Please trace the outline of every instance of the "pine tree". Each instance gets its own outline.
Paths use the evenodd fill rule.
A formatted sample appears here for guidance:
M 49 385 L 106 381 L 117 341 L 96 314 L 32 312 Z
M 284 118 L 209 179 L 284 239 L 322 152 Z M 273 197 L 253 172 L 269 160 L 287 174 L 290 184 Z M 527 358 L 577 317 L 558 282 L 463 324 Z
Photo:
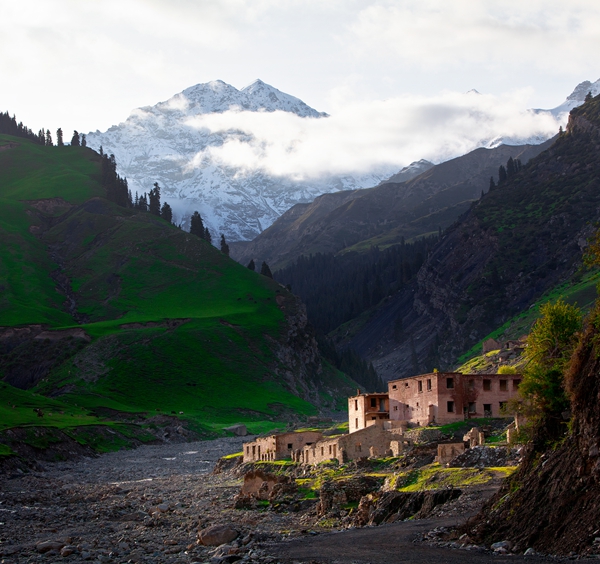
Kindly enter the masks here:
M 86 135 L 84 134 L 82 134 L 81 137 L 81 145 L 82 147 L 86 147 L 87 145 Z
M 585 98 L 585 101 L 586 103 L 592 100 L 593 98 L 592 92 L 590 91 L 589 91 Z
M 221 234 L 220 247 L 222 253 L 228 256 L 229 256 L 229 246 L 226 241 L 224 234 Z
M 161 208 L 160 215 L 162 218 L 170 223 L 172 223 L 172 209 L 170 205 L 166 202 L 164 202 Z
M 506 170 L 507 176 L 507 178 L 513 177 L 516 172 L 516 168 L 515 163 L 512 157 L 512 156 L 508 158 Z
M 212 237 L 208 228 L 209 227 L 205 227 L 204 235 L 204 239 L 209 243 L 212 244 Z
M 45 143 L 46 146 L 53 146 L 53 142 L 50 130 L 46 130 Z
M 264 260 L 261 266 L 261 270 L 260 274 L 268 277 L 272 279 L 273 277 L 272 273 L 268 265 Z
M 79 134 L 75 129 L 71 140 L 71 146 L 80 146 L 80 143 Z
M 160 216 L 161 212 L 160 195 L 160 188 L 157 182 L 155 181 L 153 189 L 150 190 L 149 195 L 149 210 L 152 215 Z
M 256 270 L 255 263 L 253 259 L 251 259 L 251 260 L 247 266 L 247 268 L 253 271 L 255 271 Z
M 146 192 L 139 198 L 138 203 L 138 209 L 141 211 L 148 211 L 148 205 L 146 196 Z
M 57 146 L 62 147 L 60 146 L 64 146 L 63 137 L 63 133 L 61 128 L 58 128 L 56 133 L 57 135 Z
M 502 165 L 500 165 L 499 170 L 499 179 L 498 183 L 499 185 L 503 183 L 507 180 L 507 172 L 504 166 Z
M 205 231 L 202 219 L 198 211 L 194 211 L 190 219 L 190 233 L 197 236 L 202 239 L 206 238 L 205 237 Z

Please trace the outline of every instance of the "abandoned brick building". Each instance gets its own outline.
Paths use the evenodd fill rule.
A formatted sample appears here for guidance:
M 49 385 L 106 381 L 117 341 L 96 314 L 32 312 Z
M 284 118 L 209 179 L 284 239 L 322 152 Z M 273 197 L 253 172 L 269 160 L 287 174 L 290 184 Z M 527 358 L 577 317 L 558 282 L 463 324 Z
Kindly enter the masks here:
M 502 410 L 508 401 L 515 396 L 522 377 L 516 374 L 464 374 L 456 372 L 436 372 L 388 382 L 388 393 L 362 394 L 349 398 L 349 432 L 361 429 L 377 420 L 403 421 L 413 425 L 444 424 L 476 417 L 498 417 L 502 415 Z
M 477 417 L 499 417 L 503 415 L 503 407 L 517 392 L 522 376 L 515 374 L 464 374 L 457 372 L 436 372 L 412 377 L 390 381 L 387 393 L 359 394 L 348 399 L 349 434 L 325 437 L 321 433 L 312 431 L 284 433 L 256 439 L 252 442 L 244 444 L 243 462 L 290 458 L 297 462 L 313 464 L 332 459 L 342 462 L 362 457 L 396 455 L 402 451 L 407 441 L 403 434 L 408 426 L 423 426 L 431 424 L 445 424 Z
M 280 460 L 291 457 L 293 452 L 315 443 L 324 437 L 320 432 L 308 431 L 304 432 L 291 432 L 279 434 L 275 434 L 265 437 L 257 438 L 254 442 L 244 443 L 243 448 L 243 462 L 268 461 Z

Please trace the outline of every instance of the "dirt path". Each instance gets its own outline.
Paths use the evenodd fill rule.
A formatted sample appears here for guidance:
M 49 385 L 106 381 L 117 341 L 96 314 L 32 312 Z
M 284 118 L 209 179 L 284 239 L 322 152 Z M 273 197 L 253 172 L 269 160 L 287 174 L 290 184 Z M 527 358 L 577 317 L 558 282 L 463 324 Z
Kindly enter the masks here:
M 456 524 L 456 519 L 423 519 L 339 532 L 299 538 L 265 547 L 266 551 L 282 563 L 343 564 L 456 564 L 470 563 L 477 564 L 534 563 L 548 560 L 544 558 L 534 556 L 496 555 L 486 551 L 441 548 L 414 541 L 422 534 L 440 526 L 451 526 Z M 553 563 L 563 560 L 552 559 Z

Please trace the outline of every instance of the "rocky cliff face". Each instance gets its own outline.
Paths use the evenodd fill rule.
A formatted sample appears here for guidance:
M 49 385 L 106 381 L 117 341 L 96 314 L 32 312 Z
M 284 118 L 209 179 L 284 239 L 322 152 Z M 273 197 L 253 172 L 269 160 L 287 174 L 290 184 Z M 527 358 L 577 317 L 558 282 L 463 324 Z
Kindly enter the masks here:
M 600 97 L 573 111 L 566 133 L 549 149 L 534 159 L 519 173 L 481 199 L 447 232 L 428 258 L 411 287 L 387 300 L 354 335 L 337 334 L 338 342 L 349 344 L 373 360 L 378 373 L 388 380 L 437 367 L 451 366 L 458 356 L 511 317 L 527 308 L 546 291 L 569 277 L 581 264 L 582 250 L 593 231 L 593 224 L 600 219 L 600 179 L 597 172 L 600 168 Z M 395 326 L 401 325 L 403 332 L 399 339 Z
M 566 379 L 571 401 L 572 419 L 569 432 L 566 422 L 549 422 L 539 429 L 520 469 L 486 505 L 478 516 L 465 526 L 465 531 L 476 542 L 510 541 L 515 551 L 520 552 L 530 548 L 540 552 L 558 554 L 576 553 L 585 555 L 596 554 L 600 551 L 598 524 L 600 520 L 600 435 L 600 350 L 599 343 L 600 313 L 597 309 L 591 316 L 586 333 L 572 359 Z

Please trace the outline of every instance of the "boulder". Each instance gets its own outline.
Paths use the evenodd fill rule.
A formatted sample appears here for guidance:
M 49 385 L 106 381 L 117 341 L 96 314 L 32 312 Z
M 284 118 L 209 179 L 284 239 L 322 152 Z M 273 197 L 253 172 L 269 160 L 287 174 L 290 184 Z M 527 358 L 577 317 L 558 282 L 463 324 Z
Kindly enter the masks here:
M 208 546 L 219 546 L 233 541 L 239 536 L 239 532 L 232 528 L 226 525 L 213 525 L 213 526 L 203 529 L 198 532 L 198 537 L 199 543 Z

